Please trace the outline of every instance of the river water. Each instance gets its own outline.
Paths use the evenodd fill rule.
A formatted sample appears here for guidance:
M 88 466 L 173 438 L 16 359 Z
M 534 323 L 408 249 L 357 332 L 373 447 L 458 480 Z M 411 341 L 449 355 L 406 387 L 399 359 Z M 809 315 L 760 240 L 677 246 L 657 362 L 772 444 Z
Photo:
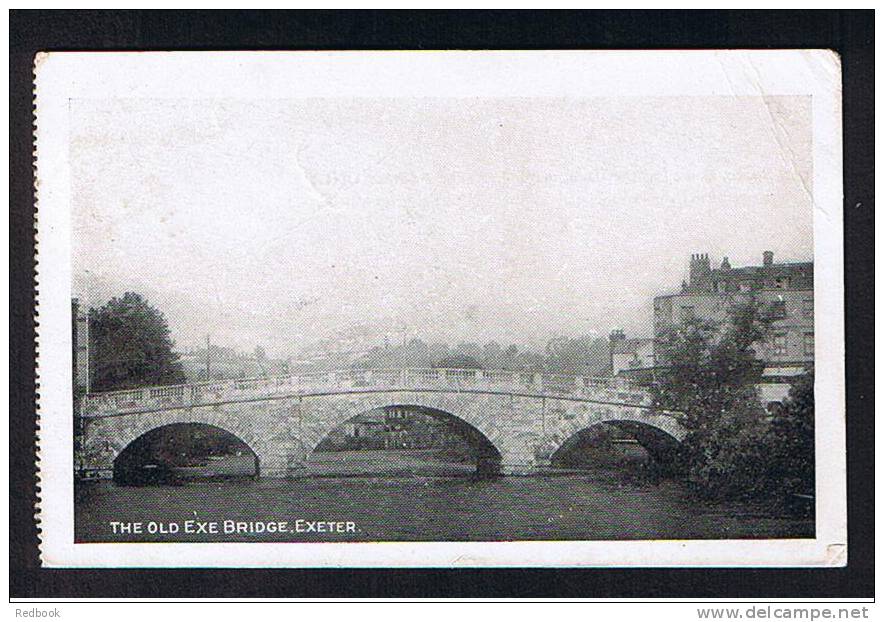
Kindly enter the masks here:
M 648 483 L 609 469 L 557 475 L 477 479 L 451 471 L 448 475 L 398 474 L 371 476 L 357 468 L 336 477 L 326 465 L 320 476 L 285 480 L 243 478 L 218 481 L 191 481 L 182 485 L 129 487 L 104 481 L 81 484 L 76 491 L 75 530 L 77 542 L 164 541 L 436 541 L 694 539 L 813 537 L 814 520 L 779 516 L 766 509 L 745 503 L 702 503 L 674 482 Z M 351 521 L 355 526 L 352 532 L 328 533 L 184 534 L 113 534 L 111 521 L 183 525 L 188 520 L 203 522 L 287 521 L 292 529 L 297 521 Z

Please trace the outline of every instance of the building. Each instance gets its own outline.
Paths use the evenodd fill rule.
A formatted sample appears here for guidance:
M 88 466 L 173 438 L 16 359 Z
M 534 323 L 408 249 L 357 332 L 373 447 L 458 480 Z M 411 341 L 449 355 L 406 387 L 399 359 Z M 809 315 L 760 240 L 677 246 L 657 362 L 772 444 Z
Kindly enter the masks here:
M 654 329 L 655 339 L 672 326 L 692 318 L 722 322 L 728 321 L 728 312 L 736 304 L 753 299 L 765 306 L 775 317 L 770 338 L 764 343 L 756 345 L 756 352 L 765 365 L 760 390 L 765 402 L 781 401 L 788 392 L 789 378 L 802 373 L 815 360 L 814 319 L 813 262 L 789 263 L 775 263 L 773 251 L 764 251 L 761 265 L 733 268 L 726 256 L 718 268 L 712 268 L 708 254 L 695 254 L 690 258 L 689 281 L 683 281 L 680 293 L 657 296 L 654 300 Z
M 655 364 L 654 347 L 654 340 L 650 338 L 627 338 L 622 330 L 615 330 L 609 335 L 611 354 L 610 353 L 612 376 L 622 375 L 632 370 L 653 368 Z
M 450 447 L 465 442 L 461 436 L 450 428 L 449 422 L 413 407 L 391 407 L 374 410 L 357 416 L 331 432 L 317 449 L 321 451 L 333 451 L 367 449 L 437 449 Z
M 88 311 L 81 304 L 79 298 L 73 297 L 71 301 L 72 335 L 72 355 L 73 387 L 76 399 L 89 391 L 89 338 Z
M 80 414 L 80 404 L 82 397 L 90 391 L 89 374 L 89 327 L 88 310 L 82 304 L 78 297 L 71 298 L 72 362 L 73 416 L 73 433 L 74 467 L 77 477 L 81 477 L 80 467 L 76 457 L 81 448 L 84 431 L 83 420 Z

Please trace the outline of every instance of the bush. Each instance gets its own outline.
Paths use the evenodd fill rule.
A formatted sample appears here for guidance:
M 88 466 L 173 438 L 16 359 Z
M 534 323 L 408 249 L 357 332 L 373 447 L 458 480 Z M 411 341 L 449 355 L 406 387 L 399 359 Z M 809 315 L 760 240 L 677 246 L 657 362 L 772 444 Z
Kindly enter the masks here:
M 757 497 L 768 490 L 770 424 L 754 388 L 762 369 L 752 345 L 766 338 L 772 320 L 757 303 L 750 302 L 732 308 L 731 320 L 726 326 L 696 319 L 674 327 L 659 338 L 657 347 L 666 368 L 652 389 L 655 407 L 680 412 L 682 424 L 688 431 L 676 459 L 676 472 L 701 495 L 714 498 Z
M 709 498 L 753 498 L 764 494 L 767 488 L 768 436 L 769 427 L 754 391 L 746 391 L 746 400 L 735 403 L 718 417 L 712 418 L 702 427 L 689 433 L 683 444 L 680 460 L 680 471 L 687 482 L 699 493 Z
M 776 410 L 772 419 L 769 444 L 771 449 L 768 477 L 771 491 L 780 495 L 813 494 L 815 489 L 815 427 L 814 372 L 811 370 L 799 378 L 790 390 L 789 396 L 780 408 Z

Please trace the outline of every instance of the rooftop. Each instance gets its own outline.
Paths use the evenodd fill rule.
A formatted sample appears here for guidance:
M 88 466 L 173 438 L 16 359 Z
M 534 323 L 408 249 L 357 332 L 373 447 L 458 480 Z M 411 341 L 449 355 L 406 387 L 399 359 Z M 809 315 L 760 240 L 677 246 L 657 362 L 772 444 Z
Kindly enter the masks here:
M 682 292 L 704 292 L 727 293 L 771 289 L 802 290 L 813 289 L 813 262 L 774 263 L 774 252 L 764 251 L 761 265 L 732 268 L 728 258 L 724 257 L 719 267 L 713 269 L 708 254 L 695 254 L 691 256 L 689 280 L 682 283 Z

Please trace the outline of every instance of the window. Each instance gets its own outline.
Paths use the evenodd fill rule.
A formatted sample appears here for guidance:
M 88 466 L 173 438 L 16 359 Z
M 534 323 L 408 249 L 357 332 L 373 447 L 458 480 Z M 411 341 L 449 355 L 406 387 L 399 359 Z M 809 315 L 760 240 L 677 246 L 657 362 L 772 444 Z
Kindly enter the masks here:
M 681 321 L 686 321 L 694 318 L 694 306 L 681 306 L 680 311 Z
M 787 351 L 787 335 L 783 333 L 780 333 L 773 336 L 773 355 L 785 355 Z
M 752 290 L 752 283 L 749 281 L 743 281 L 739 283 L 739 291 L 742 292 L 748 292 Z
M 814 333 L 810 332 L 804 334 L 803 341 L 803 345 L 804 355 L 809 356 L 814 356 L 815 351 Z

